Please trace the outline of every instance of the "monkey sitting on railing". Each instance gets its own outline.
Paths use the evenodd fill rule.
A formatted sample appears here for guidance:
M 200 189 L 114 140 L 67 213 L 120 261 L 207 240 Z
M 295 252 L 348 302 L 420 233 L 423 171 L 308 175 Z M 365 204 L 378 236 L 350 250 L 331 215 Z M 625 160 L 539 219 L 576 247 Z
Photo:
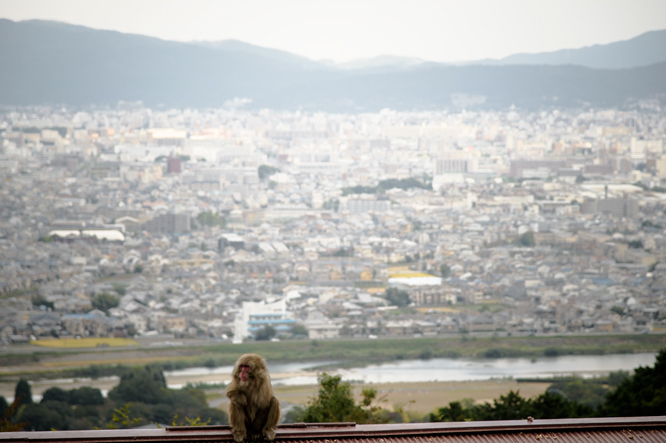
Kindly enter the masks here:
M 259 356 L 255 354 L 244 354 L 237 360 L 232 376 L 232 380 L 226 391 L 226 395 L 229 399 L 229 418 L 235 442 L 240 443 L 248 439 L 273 441 L 275 437 L 275 429 L 280 419 L 280 406 L 278 400 L 274 397 L 268 372 L 265 361 Z

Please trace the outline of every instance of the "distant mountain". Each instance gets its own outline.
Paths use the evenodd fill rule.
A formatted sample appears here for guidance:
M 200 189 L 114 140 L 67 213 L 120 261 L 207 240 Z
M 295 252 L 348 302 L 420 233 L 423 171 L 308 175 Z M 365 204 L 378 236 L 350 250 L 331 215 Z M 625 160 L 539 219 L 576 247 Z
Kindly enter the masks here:
M 522 53 L 513 55 L 497 60 L 485 60 L 463 63 L 467 64 L 518 65 L 575 65 L 603 69 L 620 69 L 646 66 L 666 61 L 666 30 L 658 30 L 645 33 L 631 39 L 603 45 L 596 45 L 575 49 L 564 49 L 556 51 L 532 54 Z
M 259 97 L 287 84 L 309 80 L 314 74 L 293 61 L 251 52 L 210 47 L 188 43 L 166 41 L 146 36 L 99 30 L 55 22 L 34 20 L 19 22 L 0 19 L 0 60 L 4 61 L 0 73 L 0 103 L 16 104 L 53 103 L 87 104 L 92 103 L 115 103 L 119 100 L 141 100 L 149 104 L 167 104 L 173 106 L 218 106 L 231 97 Z M 325 78 L 328 68 L 322 67 L 320 78 Z
M 230 52 L 246 53 L 256 55 L 277 61 L 291 64 L 308 69 L 321 69 L 328 65 L 313 60 L 284 51 L 276 49 L 262 47 L 254 45 L 237 40 L 230 39 L 219 41 L 199 41 L 191 42 L 191 44 L 214 49 Z
M 431 65 L 406 71 L 352 75 L 324 81 L 314 81 L 293 87 L 287 87 L 261 98 L 266 107 L 279 107 L 344 111 L 375 111 L 385 108 L 410 110 L 423 109 L 438 109 L 450 107 L 504 109 L 512 105 L 527 109 L 588 106 L 603 107 L 622 106 L 634 99 L 666 94 L 666 62 L 655 65 L 627 70 L 599 70 L 574 66 L 453 66 Z
M 410 63 L 391 58 L 362 64 L 355 69 L 338 69 L 282 51 L 259 47 L 236 41 L 183 43 L 166 41 L 155 38 L 37 20 L 18 22 L 0 19 L 0 104 L 16 105 L 51 104 L 87 105 L 91 104 L 114 105 L 119 101 L 143 100 L 148 106 L 203 107 L 218 107 L 235 98 L 248 98 L 253 101 L 249 106 L 261 108 L 343 111 L 373 111 L 388 107 L 395 109 L 439 109 L 447 107 L 505 108 L 511 105 L 532 109 L 556 106 L 619 106 L 630 100 L 666 94 L 666 63 L 631 69 L 594 69 L 577 66 L 451 66 L 432 63 Z

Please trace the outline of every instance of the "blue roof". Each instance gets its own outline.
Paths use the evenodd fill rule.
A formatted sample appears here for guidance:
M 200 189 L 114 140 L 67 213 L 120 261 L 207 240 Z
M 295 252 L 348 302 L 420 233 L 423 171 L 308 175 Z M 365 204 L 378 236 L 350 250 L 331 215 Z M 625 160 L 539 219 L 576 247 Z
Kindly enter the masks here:
M 630 283 L 631 286 L 635 286 L 639 285 L 647 280 L 645 277 L 640 277 L 632 280 Z
M 294 319 L 288 319 L 272 320 L 266 319 L 268 320 L 252 320 L 248 321 L 248 324 L 252 325 L 263 324 L 272 324 L 290 323 L 294 323 L 297 321 Z
M 278 331 L 289 331 L 290 329 L 289 327 L 285 326 L 278 326 L 274 328 L 274 329 Z M 262 329 L 264 328 L 255 327 L 253 328 L 248 328 L 248 331 L 254 332 Z
M 76 318 L 85 319 L 105 318 L 107 317 L 101 316 L 103 315 L 84 313 L 86 314 L 67 314 L 63 315 L 63 318 L 68 319 Z

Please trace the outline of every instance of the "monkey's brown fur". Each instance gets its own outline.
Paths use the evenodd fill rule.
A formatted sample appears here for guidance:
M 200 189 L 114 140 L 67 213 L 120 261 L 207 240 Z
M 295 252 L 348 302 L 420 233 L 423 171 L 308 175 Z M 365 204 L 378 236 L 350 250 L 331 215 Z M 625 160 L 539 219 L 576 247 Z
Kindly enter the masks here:
M 235 442 L 240 443 L 247 439 L 258 440 L 264 439 L 270 441 L 275 440 L 275 428 L 281 417 L 279 401 L 274 397 L 270 380 L 265 361 L 259 356 L 255 354 L 244 354 L 237 360 L 232 376 L 232 380 L 226 391 L 226 395 L 229 399 L 229 418 Z M 250 366 L 248 381 L 242 382 L 240 375 L 240 366 Z

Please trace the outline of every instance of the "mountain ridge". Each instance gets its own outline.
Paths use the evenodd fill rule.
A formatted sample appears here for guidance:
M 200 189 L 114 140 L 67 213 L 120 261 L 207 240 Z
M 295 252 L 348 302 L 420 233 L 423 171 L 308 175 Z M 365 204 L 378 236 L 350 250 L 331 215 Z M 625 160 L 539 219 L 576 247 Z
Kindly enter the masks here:
M 473 62 L 464 62 L 464 64 L 490 64 L 501 65 L 530 64 L 561 65 L 568 64 L 577 65 L 600 69 L 620 69 L 647 66 L 666 61 L 666 30 L 655 30 L 646 32 L 630 39 L 604 44 L 598 44 L 577 48 L 567 48 L 554 51 L 535 53 L 516 53 L 500 59 L 486 59 Z
M 336 69 L 284 51 L 260 47 L 237 41 L 207 42 L 172 42 L 152 37 L 94 29 L 57 22 L 32 21 L 16 22 L 0 18 L 0 60 L 9 60 L 0 72 L 0 103 L 8 105 L 26 105 L 56 103 L 77 105 L 114 104 L 121 100 L 131 101 L 142 100 L 149 106 L 218 107 L 235 98 L 250 98 L 252 107 L 344 111 L 372 111 L 388 107 L 399 109 L 429 109 L 462 106 L 499 108 L 514 105 L 529 108 L 560 106 L 622 106 L 629 101 L 666 94 L 666 63 L 631 69 L 609 70 L 567 65 L 552 66 L 532 65 L 449 65 L 427 62 L 409 66 L 350 69 Z M 464 97 L 477 97 L 470 101 Z

